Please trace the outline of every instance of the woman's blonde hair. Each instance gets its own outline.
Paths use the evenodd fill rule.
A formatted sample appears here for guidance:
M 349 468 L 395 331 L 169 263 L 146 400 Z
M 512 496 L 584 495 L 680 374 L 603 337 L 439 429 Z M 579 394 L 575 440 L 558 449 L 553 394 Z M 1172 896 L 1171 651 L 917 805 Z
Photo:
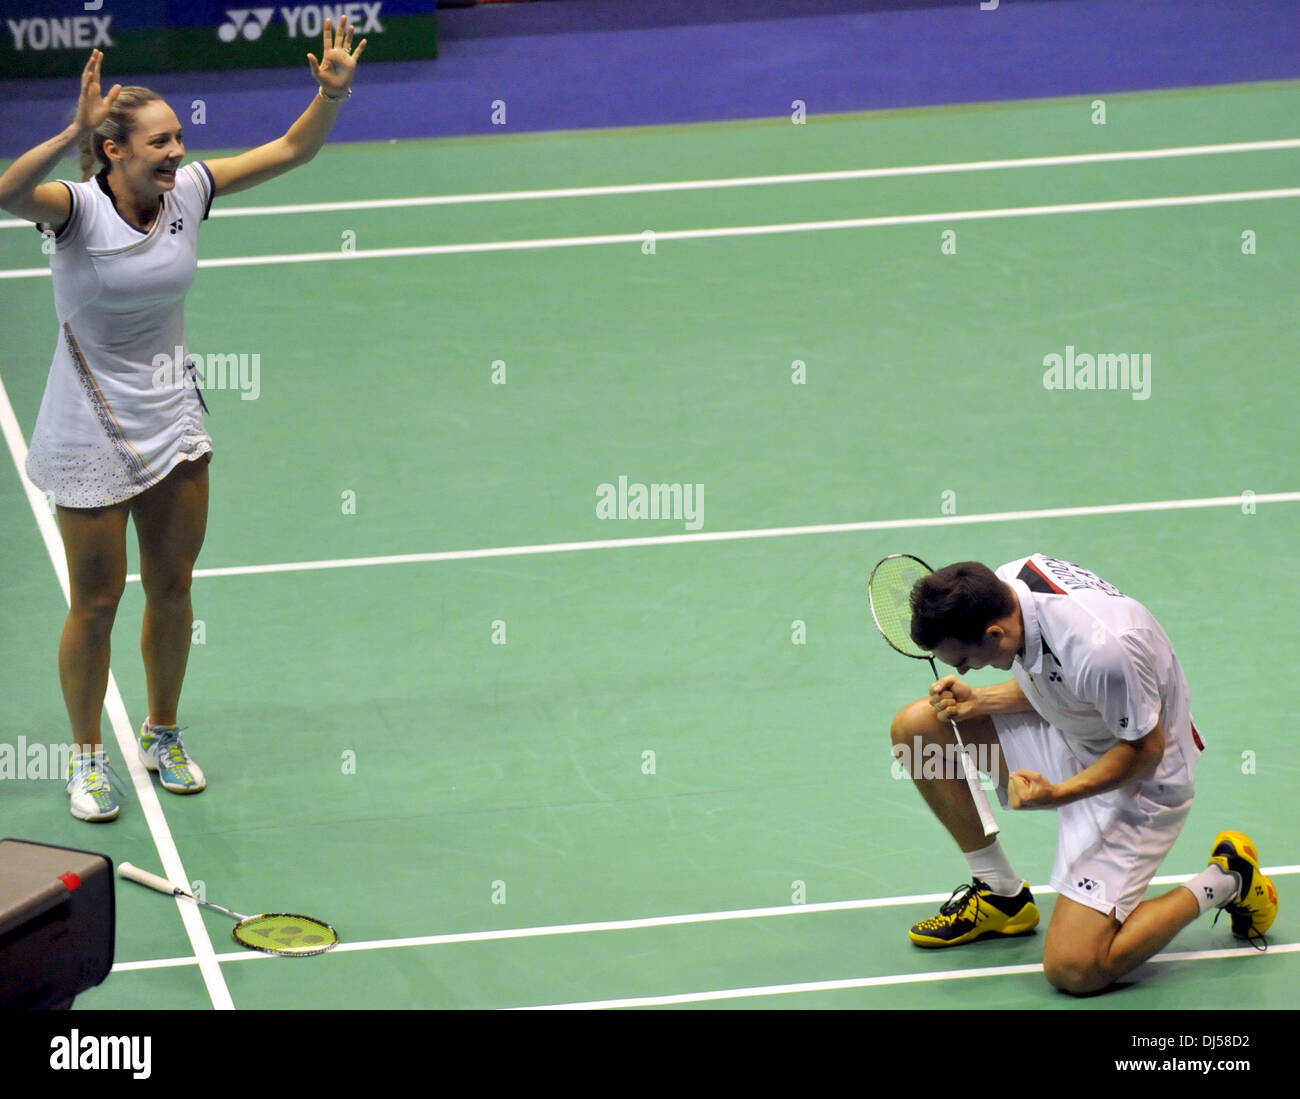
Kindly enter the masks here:
M 109 159 L 104 150 L 104 143 L 110 140 L 120 145 L 127 145 L 134 126 L 136 112 L 150 102 L 163 100 L 161 96 L 149 89 L 138 86 L 130 86 L 122 89 L 105 119 L 95 130 L 83 135 L 80 148 L 80 165 L 84 181 L 90 180 L 95 173 L 97 165 L 110 166 Z

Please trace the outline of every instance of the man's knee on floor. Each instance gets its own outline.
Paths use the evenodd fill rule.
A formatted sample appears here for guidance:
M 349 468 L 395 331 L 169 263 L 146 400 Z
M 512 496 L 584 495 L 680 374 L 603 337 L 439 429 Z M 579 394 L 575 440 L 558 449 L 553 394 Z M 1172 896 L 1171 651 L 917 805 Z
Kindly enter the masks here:
M 1103 990 L 1113 983 L 1114 978 L 1108 969 L 1097 960 L 1078 954 L 1049 954 L 1044 957 L 1044 976 L 1058 990 L 1075 995 L 1085 995 Z

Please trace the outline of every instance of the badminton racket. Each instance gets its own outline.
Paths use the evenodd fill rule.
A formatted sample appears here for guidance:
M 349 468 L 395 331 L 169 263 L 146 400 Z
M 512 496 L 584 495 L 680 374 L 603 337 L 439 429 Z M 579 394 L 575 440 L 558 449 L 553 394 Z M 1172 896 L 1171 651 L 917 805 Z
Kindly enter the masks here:
M 231 935 L 242 945 L 265 953 L 298 957 L 314 955 L 330 950 L 340 942 L 335 929 L 322 921 L 301 915 L 284 913 L 266 913 L 254 915 L 243 915 L 215 903 L 199 899 L 166 879 L 124 862 L 118 865 L 118 873 L 122 877 L 168 895 L 185 897 L 197 904 L 212 908 L 238 920 Z
M 868 585 L 869 602 L 873 618 L 880 633 L 892 648 L 908 657 L 928 660 L 935 680 L 939 678 L 933 656 L 913 642 L 910 635 L 911 615 L 910 595 L 917 581 L 934 571 L 921 560 L 909 554 L 894 554 L 882 559 L 872 571 Z M 973 761 L 963 742 L 956 722 L 950 718 L 949 723 L 955 736 L 965 776 L 985 835 L 994 837 L 999 831 L 990 804 Z

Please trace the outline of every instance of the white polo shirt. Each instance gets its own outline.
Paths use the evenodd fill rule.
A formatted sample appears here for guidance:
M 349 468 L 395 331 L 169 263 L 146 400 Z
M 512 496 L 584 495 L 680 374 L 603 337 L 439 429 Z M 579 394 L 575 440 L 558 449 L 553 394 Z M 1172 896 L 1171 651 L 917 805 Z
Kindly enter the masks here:
M 1036 712 L 1060 732 L 1085 768 L 1122 740 L 1135 741 L 1149 734 L 1164 710 L 1166 750 L 1158 770 L 1142 785 L 1176 793 L 1194 785 L 1196 763 L 1204 745 L 1192 722 L 1188 683 L 1167 634 L 1145 607 L 1093 573 L 1075 564 L 1038 554 L 1002 565 L 995 574 L 1013 587 L 1019 599 L 1024 628 L 1024 649 L 1013 663 L 1012 672 Z

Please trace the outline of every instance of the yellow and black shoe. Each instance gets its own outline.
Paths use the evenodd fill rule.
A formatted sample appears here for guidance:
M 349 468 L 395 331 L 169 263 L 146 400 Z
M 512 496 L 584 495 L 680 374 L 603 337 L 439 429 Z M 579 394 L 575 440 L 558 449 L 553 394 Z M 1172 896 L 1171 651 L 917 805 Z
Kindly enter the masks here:
M 1249 941 L 1261 940 L 1276 918 L 1279 906 L 1277 890 L 1273 882 L 1262 872 L 1254 842 L 1241 832 L 1223 831 L 1216 837 L 1210 863 L 1238 876 L 1242 885 L 1236 899 L 1222 906 L 1230 914 L 1232 934 L 1237 938 Z
M 909 936 L 916 946 L 931 948 L 958 946 L 988 937 L 1011 937 L 1025 934 L 1033 930 L 1039 922 L 1039 913 L 1027 883 L 1015 897 L 1000 896 L 992 893 L 982 881 L 976 880 L 956 890 L 941 907 L 940 914 L 917 923 L 910 929 Z

